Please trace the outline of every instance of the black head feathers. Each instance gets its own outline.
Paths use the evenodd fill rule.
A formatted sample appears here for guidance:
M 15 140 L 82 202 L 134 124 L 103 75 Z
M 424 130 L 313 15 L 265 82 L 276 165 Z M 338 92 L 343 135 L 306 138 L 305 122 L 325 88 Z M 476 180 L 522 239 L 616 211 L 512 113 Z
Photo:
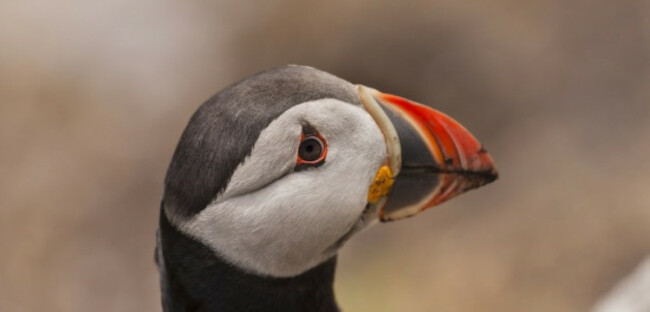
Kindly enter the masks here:
M 165 210 L 179 217 L 186 217 L 196 214 L 206 207 L 215 196 L 224 189 L 236 168 L 250 152 L 260 133 L 272 121 L 285 111 L 295 105 L 317 99 L 332 98 L 350 103 L 361 104 L 354 85 L 328 73 L 306 66 L 289 65 L 264 71 L 237 83 L 221 91 L 204 103 L 191 118 L 181 137 L 166 174 L 163 201 Z

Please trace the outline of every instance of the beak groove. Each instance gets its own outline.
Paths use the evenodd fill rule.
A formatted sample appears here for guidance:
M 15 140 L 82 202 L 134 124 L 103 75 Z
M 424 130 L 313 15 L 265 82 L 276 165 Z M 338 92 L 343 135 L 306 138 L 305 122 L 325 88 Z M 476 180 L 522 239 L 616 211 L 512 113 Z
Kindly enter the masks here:
M 394 95 L 388 94 L 363 86 L 358 86 L 360 96 L 373 118 L 383 120 L 377 123 L 385 134 L 398 136 L 397 146 L 387 141 L 389 156 L 392 150 L 399 150 L 400 163 L 392 165 L 399 170 L 393 170 L 395 181 L 389 197 L 384 206 L 378 210 L 380 221 L 391 221 L 411 216 L 470 190 L 489 183 L 497 179 L 498 173 L 493 160 L 476 138 L 458 122 L 443 113 L 421 104 Z M 376 111 L 376 106 L 381 107 L 383 114 Z M 368 106 L 374 107 L 375 111 L 371 113 Z M 389 126 L 385 119 L 390 121 Z M 384 128 L 390 128 L 387 132 Z

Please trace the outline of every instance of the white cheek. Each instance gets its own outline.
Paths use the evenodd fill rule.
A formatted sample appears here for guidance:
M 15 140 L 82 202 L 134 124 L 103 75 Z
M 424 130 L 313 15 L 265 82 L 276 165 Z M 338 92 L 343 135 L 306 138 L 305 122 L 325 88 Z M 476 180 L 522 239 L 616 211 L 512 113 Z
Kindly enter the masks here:
M 262 187 L 280 177 L 294 167 L 299 138 L 302 128 L 299 121 L 286 118 L 280 118 L 271 124 L 271 126 L 262 132 L 251 153 L 237 169 L 233 174 L 227 187 L 224 192 L 217 197 L 217 202 L 251 192 Z
M 251 157 L 237 169 L 227 190 L 210 205 L 192 219 L 176 223 L 182 231 L 200 240 L 225 259 L 244 269 L 261 274 L 275 276 L 290 276 L 299 274 L 333 256 L 337 250 L 329 249 L 356 223 L 366 205 L 368 188 L 378 168 L 386 158 L 385 146 L 381 132 L 373 120 L 362 108 L 334 100 L 322 100 L 301 104 L 289 110 L 267 128 L 254 147 Z M 287 173 L 284 165 L 295 162 L 295 133 L 287 133 L 288 125 L 299 125 L 301 120 L 308 120 L 327 140 L 329 152 L 323 166 L 302 171 Z M 286 142 L 282 148 L 268 142 Z M 282 176 L 271 182 L 267 176 Z M 270 168 L 268 164 L 281 164 Z M 275 149 L 277 154 L 268 153 Z

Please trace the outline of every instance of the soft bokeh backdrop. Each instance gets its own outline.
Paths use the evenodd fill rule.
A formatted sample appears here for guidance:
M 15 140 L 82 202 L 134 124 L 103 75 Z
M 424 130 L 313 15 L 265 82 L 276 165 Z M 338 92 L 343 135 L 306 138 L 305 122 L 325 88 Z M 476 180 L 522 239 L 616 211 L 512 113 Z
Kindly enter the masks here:
M 2 0 L 0 12 L 0 311 L 160 311 L 157 273 L 152 259 L 163 176 L 180 133 L 195 108 L 221 88 L 259 70 L 289 63 L 312 65 L 347 79 L 431 105 L 455 117 L 477 135 L 497 161 L 502 177 L 496 182 L 406 221 L 376 226 L 350 241 L 340 256 L 336 287 L 340 305 L 348 311 L 585 311 L 623 275 L 630 271 L 650 250 L 650 4 L 643 0 L 561 0 L 310 1 L 290 0 L 256 1 L 84 1 L 80 0 L 40 1 Z

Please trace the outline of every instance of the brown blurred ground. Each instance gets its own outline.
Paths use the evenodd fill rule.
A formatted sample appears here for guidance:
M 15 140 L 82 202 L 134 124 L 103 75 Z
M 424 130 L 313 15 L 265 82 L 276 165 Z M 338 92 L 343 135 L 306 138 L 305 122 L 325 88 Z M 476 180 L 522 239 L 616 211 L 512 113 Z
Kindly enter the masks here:
M 499 164 L 501 178 L 496 183 L 456 199 L 414 219 L 374 227 L 351 241 L 341 253 L 336 288 L 342 308 L 352 311 L 584 311 L 650 250 L 650 3 L 641 0 L 493 1 L 270 1 L 255 4 L 242 1 L 33 1 L 3 0 L 0 7 L 0 311 L 159 311 L 157 276 L 152 257 L 163 175 L 177 140 L 191 113 L 201 102 L 226 85 L 259 70 L 288 63 L 313 65 L 347 79 L 429 104 L 455 117 L 478 136 Z

